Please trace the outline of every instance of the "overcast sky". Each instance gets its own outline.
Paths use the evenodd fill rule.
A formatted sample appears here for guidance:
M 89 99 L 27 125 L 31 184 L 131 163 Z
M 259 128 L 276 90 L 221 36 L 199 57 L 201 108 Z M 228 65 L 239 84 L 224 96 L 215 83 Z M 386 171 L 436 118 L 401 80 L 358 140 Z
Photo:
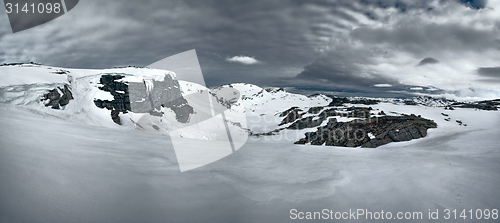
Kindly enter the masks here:
M 41 26 L 12 34 L 6 12 L 0 11 L 0 63 L 35 61 L 47 65 L 76 68 L 107 68 L 130 65 L 145 66 L 169 56 L 196 48 L 207 86 L 214 86 L 238 82 L 252 83 L 261 86 L 291 87 L 292 91 L 308 94 L 327 91 L 339 95 L 386 96 L 408 96 L 422 94 L 444 95 L 456 99 L 483 99 L 500 98 L 500 0 L 479 1 L 441 0 L 437 1 L 395 0 L 269 1 L 202 0 L 198 1 L 113 1 L 81 0 L 77 6 L 67 14 Z

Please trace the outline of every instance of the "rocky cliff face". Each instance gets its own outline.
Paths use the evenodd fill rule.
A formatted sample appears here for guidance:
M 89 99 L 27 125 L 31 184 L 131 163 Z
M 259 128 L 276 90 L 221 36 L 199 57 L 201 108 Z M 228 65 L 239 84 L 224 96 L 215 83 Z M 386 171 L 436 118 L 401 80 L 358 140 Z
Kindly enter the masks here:
M 303 144 L 310 143 L 313 145 L 342 146 L 347 147 L 365 147 L 374 148 L 392 142 L 398 142 L 421 138 L 427 136 L 427 129 L 432 128 L 436 128 L 437 124 L 433 121 L 412 115 L 405 115 L 403 116 L 385 116 L 373 118 L 355 120 L 348 122 L 337 122 L 337 118 L 331 118 L 326 126 L 319 127 L 316 132 L 309 132 L 305 134 L 305 138 L 301 139 L 294 144 Z
M 176 120 L 182 123 L 186 123 L 189 119 L 190 114 L 193 114 L 194 110 L 188 103 L 181 93 L 179 82 L 168 75 L 165 75 L 164 80 L 160 81 L 153 80 L 149 81 L 144 81 L 141 83 L 135 83 L 133 82 L 129 83 L 129 87 L 131 104 L 131 111 L 139 113 L 148 113 L 155 116 L 160 116 L 164 114 L 161 111 L 161 107 L 170 108 L 176 114 Z
M 104 100 L 98 99 L 94 101 L 95 105 L 100 108 L 105 108 L 111 111 L 111 117 L 116 124 L 122 124 L 119 116 L 119 112 L 126 113 L 131 110 L 129 94 L 128 89 L 128 85 L 122 82 L 118 81 L 119 80 L 125 77 L 125 76 L 117 74 L 108 74 L 106 75 L 102 75 L 100 79 L 100 84 L 104 85 L 98 89 L 108 92 L 110 92 L 114 99 L 115 100 Z
M 57 87 L 45 94 L 43 96 L 41 100 L 44 102 L 45 106 L 49 106 L 54 109 L 59 109 L 62 107 L 66 106 L 73 98 L 72 92 L 70 90 L 67 84 L 62 87 Z
M 176 115 L 176 120 L 185 124 L 189 119 L 189 115 L 193 113 L 193 109 L 182 95 L 178 81 L 174 79 L 169 75 L 166 74 L 163 81 L 151 80 L 143 80 L 143 82 L 124 82 L 120 80 L 126 76 L 119 74 L 107 74 L 100 77 L 100 82 L 103 86 L 98 89 L 109 92 L 113 95 L 114 100 L 105 100 L 97 99 L 93 102 L 97 107 L 111 110 L 111 117 L 115 123 L 120 124 L 119 112 L 126 113 L 129 111 L 139 113 L 148 113 L 155 116 L 159 116 L 163 115 L 161 107 L 170 108 Z
M 280 117 L 284 117 L 281 123 L 279 124 L 280 126 L 289 123 L 291 123 L 302 117 L 305 113 L 302 113 L 302 110 L 297 107 L 293 107 L 285 111 L 280 114 Z

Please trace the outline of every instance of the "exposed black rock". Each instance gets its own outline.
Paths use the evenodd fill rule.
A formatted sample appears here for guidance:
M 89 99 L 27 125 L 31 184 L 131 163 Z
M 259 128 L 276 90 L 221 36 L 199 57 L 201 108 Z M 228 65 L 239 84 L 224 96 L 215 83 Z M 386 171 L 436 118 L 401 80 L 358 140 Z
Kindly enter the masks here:
M 119 116 L 119 112 L 126 113 L 130 110 L 130 102 L 127 84 L 118 81 L 126 76 L 120 75 L 107 74 L 100 77 L 100 82 L 103 86 L 99 87 L 99 89 L 105 91 L 110 92 L 114 99 L 111 101 L 107 100 L 103 100 L 99 99 L 93 101 L 95 105 L 100 108 L 105 108 L 111 111 L 111 116 L 113 121 L 118 124 L 122 124 Z
M 280 113 L 279 117 L 284 117 L 286 116 L 291 112 L 298 109 L 298 107 L 294 106 L 295 107 L 292 107 L 286 110 L 281 113 Z M 299 109 L 301 112 L 302 110 Z
M 348 113 L 348 117 L 361 118 L 369 118 L 370 116 L 370 111 L 373 110 L 371 107 L 366 108 L 364 107 L 350 107 L 346 110 L 351 112 Z
M 305 137 L 294 143 L 297 144 L 303 144 L 310 143 L 314 145 L 340 146 L 347 147 L 367 147 L 372 148 L 392 142 L 408 141 L 414 139 L 425 137 L 429 128 L 435 128 L 438 126 L 434 121 L 415 116 L 406 116 L 384 116 L 372 119 L 355 120 L 348 122 L 337 122 L 336 118 L 331 118 L 326 126 L 319 127 L 316 132 L 309 132 L 305 134 Z
M 60 74 L 66 74 L 70 73 L 70 71 L 61 69 L 57 70 L 51 73 Z
M 186 123 L 189 119 L 189 115 L 194 113 L 193 107 L 189 106 L 185 98 L 181 95 L 180 88 L 178 81 L 172 78 L 168 75 L 165 76 L 164 81 L 152 81 L 152 88 L 149 92 L 145 82 L 141 83 L 130 82 L 132 83 L 126 83 L 119 80 L 125 77 L 125 76 L 118 74 L 106 74 L 101 76 L 100 82 L 103 86 L 99 87 L 100 90 L 109 92 L 113 95 L 114 99 L 110 101 L 98 99 L 94 100 L 94 104 L 100 108 L 105 108 L 111 111 L 111 116 L 114 122 L 121 125 L 119 114 L 121 112 L 125 114 L 129 111 L 141 113 L 148 113 L 152 115 L 159 116 L 163 114 L 161 111 L 161 107 L 170 108 L 176 115 L 176 119 L 180 122 Z M 129 91 L 133 91 L 132 95 Z
M 287 129 L 295 129 L 299 130 L 301 129 L 314 127 L 319 126 L 322 122 L 323 120 L 319 118 L 313 117 L 315 116 L 310 116 L 305 118 L 304 118 L 297 121 L 288 126 Z
M 355 100 L 350 100 L 350 102 L 348 103 L 354 104 L 358 104 L 373 105 L 377 104 L 381 101 L 377 100 L 369 99 L 357 99 Z
M 349 99 L 340 97 L 336 97 L 332 96 L 331 99 L 332 97 L 332 102 L 330 102 L 328 106 L 341 106 L 345 103 L 349 103 L 350 101 Z
M 379 100 L 369 99 L 359 98 L 361 99 L 350 99 L 342 97 L 328 96 L 333 99 L 332 100 L 328 106 L 341 106 L 345 104 L 345 103 L 356 104 L 374 105 L 379 103 L 380 102 Z
M 326 119 L 326 118 L 331 116 L 335 116 L 339 113 L 337 113 L 337 109 L 333 108 L 328 108 L 330 109 L 327 109 L 323 111 L 318 115 L 322 121 Z
M 117 124 L 121 125 L 121 120 L 119 116 L 119 111 L 115 110 L 111 110 L 111 116 L 113 121 Z M 126 113 L 126 112 L 127 111 L 123 112 Z
M 406 105 L 418 105 L 418 103 L 414 102 L 416 101 L 410 100 L 405 100 L 404 103 Z
M 483 110 L 498 110 L 498 106 L 500 106 L 500 99 L 495 99 L 497 100 L 489 100 L 474 102 L 473 103 L 459 102 L 454 103 L 450 106 L 461 108 L 471 108 Z
M 317 114 L 325 107 L 320 106 L 318 107 L 313 107 L 309 108 L 307 112 L 311 114 Z
M 279 125 L 280 126 L 289 123 L 293 122 L 302 117 L 305 113 L 300 113 L 302 110 L 297 107 L 293 107 L 281 113 L 280 116 L 281 117 L 285 116 L 285 117 Z
M 28 64 L 35 65 L 41 65 L 41 64 L 34 62 L 31 62 L 27 63 L 4 63 L 0 65 L 1 66 L 15 66 Z
M 303 118 L 293 123 L 286 128 L 289 129 L 296 129 L 298 130 L 306 128 L 311 128 L 319 126 L 325 120 L 329 117 L 334 116 L 343 116 L 353 118 L 370 118 L 370 111 L 373 108 L 357 107 L 351 107 L 347 109 L 348 113 L 339 113 L 336 108 L 332 108 L 326 109 L 316 116 L 311 116 Z
M 272 93 L 280 92 L 281 91 L 285 91 L 284 88 L 266 88 L 265 91 Z
M 43 96 L 41 100 L 44 101 L 48 101 L 44 103 L 46 107 L 51 106 L 51 108 L 56 109 L 60 109 L 60 107 L 63 107 L 70 103 L 68 102 L 73 99 L 73 97 L 72 93 L 69 89 L 68 85 L 64 85 L 63 88 L 59 87 L 57 87 L 45 94 Z

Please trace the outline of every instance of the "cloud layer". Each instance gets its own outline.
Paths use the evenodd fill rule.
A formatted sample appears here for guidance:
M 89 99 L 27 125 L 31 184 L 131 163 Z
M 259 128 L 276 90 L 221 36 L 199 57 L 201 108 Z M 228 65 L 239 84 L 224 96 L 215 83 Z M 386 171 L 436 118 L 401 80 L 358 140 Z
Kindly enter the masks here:
M 0 10 L 0 36 L 0 62 L 36 61 L 44 64 L 65 67 L 92 68 L 104 68 L 129 65 L 144 66 L 164 58 L 187 50 L 196 49 L 206 82 L 210 86 L 239 82 L 246 82 L 264 86 L 294 87 L 298 92 L 309 93 L 328 91 L 343 95 L 386 96 L 410 96 L 416 93 L 411 88 L 422 88 L 422 94 L 440 94 L 459 99 L 500 98 L 499 83 L 494 71 L 500 66 L 500 0 L 479 1 L 463 0 L 435 0 L 423 1 L 395 0 L 319 1 L 265 0 L 229 2 L 211 1 L 107 1 L 87 0 L 81 2 L 69 13 L 49 23 L 14 34 L 11 32 L 5 11 Z M 374 87 L 380 84 L 388 84 L 392 87 Z M 260 64 L 257 66 L 242 66 L 242 64 Z

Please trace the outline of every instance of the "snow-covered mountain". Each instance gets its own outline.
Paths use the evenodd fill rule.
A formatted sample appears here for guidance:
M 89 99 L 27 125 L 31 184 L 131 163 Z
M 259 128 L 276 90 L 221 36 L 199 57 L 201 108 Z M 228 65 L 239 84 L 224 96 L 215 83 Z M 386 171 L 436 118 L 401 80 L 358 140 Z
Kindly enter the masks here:
M 185 81 L 172 81 L 175 77 L 175 73 L 167 71 L 145 68 L 128 67 L 99 70 L 83 69 L 70 69 L 45 66 L 37 64 L 16 64 L 0 66 L 0 73 L 2 77 L 0 84 L 0 101 L 8 105 L 20 105 L 35 112 L 93 125 L 103 126 L 113 128 L 140 128 L 149 132 L 155 132 L 153 128 L 154 123 L 144 124 L 140 120 L 143 115 L 154 111 L 163 113 L 163 123 L 172 129 L 180 129 L 193 122 L 198 122 L 207 118 L 205 114 L 212 109 L 199 98 L 208 98 L 209 90 L 214 98 L 214 102 L 218 101 L 216 93 L 223 89 L 235 89 L 238 93 L 238 97 L 228 110 L 232 111 L 245 108 L 247 119 L 254 120 L 256 116 L 262 120 L 258 123 L 253 123 L 256 131 L 275 128 L 278 124 L 267 119 L 274 119 L 275 115 L 293 106 L 324 106 L 331 102 L 331 98 L 323 95 L 312 97 L 289 93 L 281 89 L 264 89 L 255 85 L 239 83 L 219 87 L 210 90 L 203 86 Z M 173 89 L 171 94 L 164 97 L 175 98 L 167 101 L 176 102 L 170 106 L 160 107 L 150 110 L 151 103 L 145 102 L 148 94 L 154 86 L 167 79 L 172 83 L 160 87 Z M 232 127 L 237 128 L 238 134 L 246 134 L 247 125 L 241 126 L 240 122 L 230 121 Z M 163 127 L 156 132 L 165 134 L 169 131 L 167 127 Z M 223 110 L 224 101 L 220 102 L 215 110 Z M 174 94 L 177 87 L 179 96 Z M 187 133 L 182 133 L 195 135 L 199 133 Z M 122 82 L 127 84 L 119 87 Z M 148 123 L 155 117 L 150 117 Z M 140 106 L 147 106 L 146 110 Z M 209 137 L 199 135 L 200 138 Z M 190 106 L 195 104 L 200 106 Z
M 161 112 L 164 123 L 173 129 L 178 129 L 195 122 L 206 119 L 207 112 L 215 115 L 225 109 L 231 112 L 242 108 L 241 104 L 235 103 L 223 104 L 232 98 L 226 98 L 219 102 L 220 91 L 216 89 L 211 92 L 215 100 L 212 105 L 199 104 L 204 102 L 200 98 L 209 100 L 209 89 L 201 85 L 184 81 L 177 81 L 173 72 L 155 69 L 130 67 L 99 70 L 81 69 L 69 69 L 44 66 L 36 64 L 18 64 L 0 66 L 0 73 L 2 78 L 0 82 L 0 102 L 9 105 L 21 105 L 30 110 L 71 120 L 75 120 L 89 124 L 117 128 L 123 128 L 138 127 L 139 119 L 145 114 L 153 115 Z M 167 130 L 163 128 L 157 132 L 164 132 Z
M 253 84 L 237 83 L 210 89 L 195 83 L 176 80 L 173 72 L 162 70 L 146 68 L 128 67 L 98 70 L 94 69 L 71 69 L 31 64 L 11 64 L 0 66 L 0 102 L 6 105 L 15 106 L 20 105 L 24 108 L 37 113 L 54 116 L 64 119 L 113 128 L 134 128 L 151 133 L 168 134 L 168 129 L 181 137 L 192 137 L 202 139 L 218 137 L 227 133 L 217 131 L 218 127 L 204 130 L 214 133 L 209 135 L 194 131 L 186 132 L 185 127 L 202 121 L 227 109 L 229 114 L 244 113 L 246 119 L 226 120 L 233 134 L 241 136 L 248 134 L 255 135 L 272 132 L 278 132 L 294 123 L 290 121 L 284 125 L 284 112 L 292 108 L 300 111 L 300 118 L 312 120 L 313 116 L 329 108 L 337 108 L 338 114 L 331 116 L 340 121 L 351 121 L 357 118 L 342 116 L 341 113 L 350 107 L 364 107 L 373 109 L 372 116 L 377 118 L 382 110 L 387 115 L 415 114 L 436 121 L 439 127 L 448 126 L 451 118 L 443 119 L 441 110 L 457 108 L 484 108 L 484 104 L 494 111 L 499 102 L 461 103 L 451 100 L 421 96 L 408 99 L 353 97 L 339 98 L 320 94 L 309 96 L 290 93 L 281 88 L 262 88 Z M 474 122 L 458 114 L 456 119 L 465 122 Z M 308 128 L 327 125 L 328 119 L 324 119 L 322 123 Z M 224 94 L 234 96 L 221 96 L 225 89 L 233 89 Z

